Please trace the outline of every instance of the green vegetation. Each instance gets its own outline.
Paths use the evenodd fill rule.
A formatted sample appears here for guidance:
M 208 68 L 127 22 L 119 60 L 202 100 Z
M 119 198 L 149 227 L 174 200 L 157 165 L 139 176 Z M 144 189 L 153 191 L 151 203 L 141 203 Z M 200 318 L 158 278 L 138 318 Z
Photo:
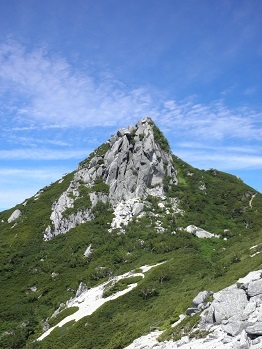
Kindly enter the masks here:
M 91 160 L 95 157 L 101 158 L 99 160 L 99 161 L 103 162 L 103 158 L 107 151 L 109 150 L 110 146 L 108 142 L 105 142 L 91 153 L 88 157 L 88 158 L 79 163 L 79 167 L 82 168 L 88 166 Z
M 84 185 L 82 185 L 78 188 L 79 194 L 79 196 L 78 197 L 74 197 L 74 203 L 73 207 L 69 208 L 68 208 L 63 212 L 63 216 L 67 217 L 68 216 L 73 213 L 78 212 L 76 211 L 90 209 L 92 205 L 91 203 L 90 196 L 90 188 L 88 188 Z
M 92 191 L 100 192 L 106 194 L 110 193 L 109 192 L 109 186 L 104 182 L 102 178 L 96 178 L 94 185 L 92 188 Z
M 193 335 L 192 330 L 197 325 L 200 320 L 200 315 L 198 314 L 193 314 L 195 315 L 188 316 L 179 323 L 176 327 L 172 328 L 172 327 L 167 330 L 160 336 L 159 340 L 161 341 L 173 339 L 171 340 L 176 341 L 178 340 L 183 336 L 190 335 L 188 336 Z
M 132 284 L 137 283 L 141 280 L 141 277 L 139 276 L 135 276 L 133 277 L 129 277 L 124 279 L 118 280 L 120 281 L 114 282 L 113 281 L 104 289 L 103 296 L 105 298 L 106 298 L 118 292 L 126 289 L 128 285 Z
M 17 205 L 14 209 L 0 212 L 0 307 L 0 348 L 19 348 L 118 349 L 122 348 L 138 337 L 149 332 L 153 328 L 167 329 L 162 338 L 178 338 L 182 333 L 190 333 L 198 319 L 197 315 L 189 317 L 175 329 L 170 327 L 186 309 L 200 290 L 207 289 L 215 292 L 229 285 L 252 270 L 262 268 L 261 255 L 249 256 L 261 251 L 262 225 L 262 196 L 258 192 L 250 207 L 249 202 L 255 191 L 234 176 L 215 170 L 204 171 L 196 169 L 174 156 L 173 161 L 178 177 L 178 185 L 170 185 L 169 177 L 165 178 L 166 204 L 169 214 L 159 206 L 159 198 L 147 196 L 146 213 L 143 217 L 133 220 L 125 229 L 125 234 L 120 234 L 118 230 L 107 232 L 113 217 L 111 205 L 99 201 L 92 211 L 94 219 L 78 226 L 50 241 L 43 241 L 43 232 L 49 224 L 52 204 L 69 186 L 75 173 L 67 175 L 61 183 L 57 182 L 45 188 L 39 197 L 28 199 L 26 205 Z M 139 268 L 143 265 L 153 265 L 162 261 L 166 262 L 146 272 L 145 278 L 126 278 L 108 286 L 104 295 L 106 297 L 126 288 L 130 283 L 138 282 L 137 287 L 123 296 L 108 302 L 91 315 L 77 322 L 72 322 L 55 330 L 41 342 L 34 342 L 42 333 L 42 322 L 47 319 L 54 324 L 77 309 L 65 309 L 55 318 L 50 317 L 61 304 L 74 297 L 80 282 L 84 282 L 89 287 L 93 287 L 113 277 Z M 74 208 L 66 211 L 65 216 L 83 208 L 91 208 L 90 191 L 96 191 L 107 194 L 109 189 L 102 179 L 96 179 L 93 188 L 88 188 L 82 183 L 79 189 L 79 197 L 75 199 Z M 192 224 L 221 235 L 220 239 L 199 239 L 187 233 L 180 228 Z M 103 157 L 109 146 L 105 143 L 80 165 L 87 166 L 94 156 Z M 6 222 L 15 208 L 20 208 L 22 215 L 15 224 Z M 154 136 L 164 150 L 168 149 L 161 132 L 156 128 Z M 183 214 L 175 213 L 171 198 L 178 198 Z M 91 243 L 93 252 L 87 257 L 82 256 Z M 159 220 L 163 229 L 161 233 L 156 229 Z
M 151 125 L 152 126 L 155 140 L 156 143 L 159 144 L 163 151 L 168 152 L 170 151 L 170 147 L 168 142 L 167 140 L 159 128 L 152 122 Z
M 69 307 L 71 308 L 66 308 L 59 313 L 55 316 L 50 318 L 48 321 L 48 322 L 51 328 L 57 324 L 61 321 L 68 316 L 73 314 L 80 309 L 77 307 Z

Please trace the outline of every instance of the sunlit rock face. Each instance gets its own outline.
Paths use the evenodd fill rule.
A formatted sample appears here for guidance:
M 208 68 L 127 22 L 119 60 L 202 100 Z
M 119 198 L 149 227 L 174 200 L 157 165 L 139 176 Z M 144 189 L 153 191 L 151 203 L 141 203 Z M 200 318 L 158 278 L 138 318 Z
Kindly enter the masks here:
M 121 129 L 114 135 L 102 146 L 93 152 L 88 159 L 80 164 L 69 187 L 52 206 L 52 213 L 50 218 L 53 226 L 49 225 L 45 230 L 43 239 L 48 240 L 58 234 L 65 233 L 75 226 L 86 222 L 93 219 L 92 210 L 100 200 L 104 203 L 109 202 L 113 209 L 116 209 L 116 217 L 113 223 L 112 227 L 118 227 L 120 223 L 126 224 L 135 216 L 142 213 L 143 209 L 143 204 L 141 201 L 149 195 L 164 197 L 164 179 L 167 179 L 169 185 L 177 184 L 177 178 L 176 171 L 172 163 L 172 158 L 167 141 L 159 131 L 149 117 L 137 122 L 136 126 L 131 126 L 126 129 Z M 76 211 L 65 217 L 65 213 L 68 208 L 73 209 L 76 201 L 81 195 L 79 188 L 83 186 L 90 189 L 89 196 L 91 203 L 89 208 Z M 96 185 L 99 180 L 109 186 L 106 192 L 100 193 Z M 118 219 L 117 215 L 119 204 L 125 206 L 125 218 Z M 129 205 L 134 201 L 136 206 Z

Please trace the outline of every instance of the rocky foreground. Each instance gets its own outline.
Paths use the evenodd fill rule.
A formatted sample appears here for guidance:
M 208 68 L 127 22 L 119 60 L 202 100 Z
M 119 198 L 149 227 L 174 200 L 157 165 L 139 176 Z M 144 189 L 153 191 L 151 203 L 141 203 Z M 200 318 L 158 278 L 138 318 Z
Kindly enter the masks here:
M 160 331 L 155 331 L 136 340 L 124 349 L 173 349 L 177 348 L 186 349 L 250 349 L 262 349 L 262 269 L 249 273 L 246 277 L 239 279 L 237 283 L 226 288 L 216 293 L 205 291 L 199 293 L 194 299 L 192 303 L 192 307 L 187 309 L 188 316 L 195 316 L 195 313 L 201 312 L 201 322 L 191 331 L 190 335 L 183 336 L 178 342 L 166 341 L 161 343 L 156 339 L 163 333 Z M 203 338 L 195 339 L 201 335 L 202 332 Z

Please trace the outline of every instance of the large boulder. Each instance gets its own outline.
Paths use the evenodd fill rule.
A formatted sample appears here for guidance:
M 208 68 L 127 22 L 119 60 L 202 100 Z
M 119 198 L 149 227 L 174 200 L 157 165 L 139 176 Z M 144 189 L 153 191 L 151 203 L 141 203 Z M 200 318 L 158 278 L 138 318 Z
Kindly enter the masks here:
M 8 223 L 10 223 L 18 219 L 21 215 L 21 211 L 18 209 L 16 209 L 11 215 L 8 219 Z
M 197 296 L 194 298 L 192 302 L 193 306 L 197 307 L 201 304 L 206 302 L 207 297 L 211 295 L 211 294 L 213 294 L 208 291 L 203 291 L 199 292 Z
M 245 291 L 243 289 L 239 289 L 236 285 L 234 285 L 226 288 L 219 292 L 214 294 L 214 300 L 210 306 L 207 318 L 208 322 L 220 324 L 224 320 L 228 320 L 231 318 L 235 320 L 241 320 L 245 319 L 243 314 L 244 310 L 247 305 L 248 301 Z
M 262 294 L 262 279 L 258 279 L 260 280 L 257 280 L 249 282 L 248 286 L 247 291 L 248 296 L 251 297 L 256 296 Z
M 211 233 L 203 229 L 193 225 L 190 225 L 185 228 L 185 229 L 187 232 L 198 237 L 199 238 L 207 238 L 218 237 L 220 236 Z
M 251 326 L 248 326 L 246 329 L 247 334 L 252 335 L 258 336 L 262 336 L 262 322 L 258 322 Z

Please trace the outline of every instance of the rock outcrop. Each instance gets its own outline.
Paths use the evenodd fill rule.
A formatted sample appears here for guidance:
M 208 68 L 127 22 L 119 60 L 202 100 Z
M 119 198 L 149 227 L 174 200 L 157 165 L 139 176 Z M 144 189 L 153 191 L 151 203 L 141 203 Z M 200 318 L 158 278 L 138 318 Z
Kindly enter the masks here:
M 261 285 L 262 279 L 262 270 L 249 273 L 244 279 L 239 279 L 237 283 L 222 290 L 216 293 L 205 291 L 200 292 L 194 299 L 192 303 L 192 307 L 187 310 L 188 316 L 193 316 L 197 312 L 201 313 L 201 319 L 199 325 L 191 329 L 190 336 L 186 335 L 179 340 L 159 342 L 157 339 L 162 333 L 161 331 L 154 331 L 147 335 L 137 339 L 124 349 L 211 349 L 209 348 L 218 349 L 262 349 L 262 289 Z M 171 326 L 175 328 L 180 321 Z M 197 339 L 200 333 L 204 334 Z
M 93 219 L 92 210 L 99 201 L 108 202 L 114 210 L 115 218 L 111 225 L 112 230 L 127 224 L 135 216 L 142 215 L 144 205 L 141 201 L 149 195 L 164 197 L 164 180 L 167 186 L 177 184 L 177 178 L 168 144 L 164 137 L 149 117 L 138 122 L 136 126 L 125 129 L 121 129 L 104 144 L 92 153 L 89 158 L 80 164 L 69 187 L 52 206 L 52 212 L 50 218 L 52 224 L 47 227 L 44 232 L 44 239 L 49 240 L 59 234 L 65 233 L 76 226 Z M 76 201 L 82 197 L 81 187 L 90 190 L 87 199 L 91 201 L 90 207 L 80 210 L 74 209 Z
M 262 345 L 262 269 L 248 274 L 244 279 L 239 279 L 237 283 L 224 289 L 219 292 L 213 294 L 213 300 L 207 310 L 203 311 L 201 315 L 202 319 L 199 325 L 199 329 L 204 329 L 210 331 L 219 328 L 220 333 L 224 333 L 223 343 L 235 342 L 233 348 L 237 349 L 250 348 L 252 343 Z

